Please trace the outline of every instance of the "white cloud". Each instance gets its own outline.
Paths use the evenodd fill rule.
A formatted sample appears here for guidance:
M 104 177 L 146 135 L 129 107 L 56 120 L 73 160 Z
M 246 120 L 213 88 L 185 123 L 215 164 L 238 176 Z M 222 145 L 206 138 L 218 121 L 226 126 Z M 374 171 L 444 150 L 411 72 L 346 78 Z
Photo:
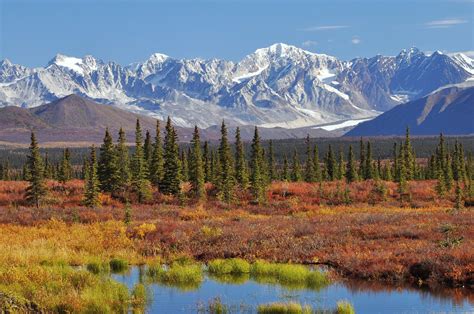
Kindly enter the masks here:
M 357 37 L 353 37 L 351 41 L 353 43 L 351 44 L 355 44 L 356 45 L 361 43 L 361 39 Z
M 302 45 L 302 46 L 307 47 L 309 47 L 317 45 L 319 43 L 316 41 L 311 40 L 307 40 L 303 42 Z
M 314 31 L 318 31 L 333 30 L 344 29 L 350 27 L 346 25 L 324 25 L 322 26 L 316 26 L 308 27 L 301 30 L 306 31 L 310 31 L 308 32 Z
M 426 23 L 424 24 L 426 28 L 447 28 L 458 25 L 468 23 L 468 21 L 464 19 L 454 18 L 448 18 L 446 19 L 434 20 Z

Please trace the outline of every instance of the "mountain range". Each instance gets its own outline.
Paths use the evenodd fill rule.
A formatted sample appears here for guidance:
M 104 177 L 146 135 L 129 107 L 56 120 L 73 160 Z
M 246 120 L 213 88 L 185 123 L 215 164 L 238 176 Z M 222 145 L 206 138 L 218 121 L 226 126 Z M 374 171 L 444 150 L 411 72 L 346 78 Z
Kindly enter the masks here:
M 237 62 L 215 59 L 177 59 L 156 52 L 147 60 L 125 66 L 88 56 L 78 58 L 57 54 L 45 67 L 31 68 L 14 64 L 7 60 L 0 61 L 0 106 L 16 106 L 24 108 L 32 108 L 49 103 L 73 94 L 104 104 L 135 113 L 163 120 L 170 115 L 176 125 L 187 128 L 197 125 L 202 128 L 215 128 L 223 119 L 230 125 L 258 126 L 269 128 L 301 129 L 321 127 L 320 131 L 336 129 L 340 126 L 353 125 L 362 120 L 371 119 L 400 104 L 421 98 L 446 85 L 462 83 L 474 78 L 474 60 L 462 54 L 448 55 L 437 51 L 429 54 L 414 48 L 402 50 L 397 56 L 376 56 L 345 61 L 323 54 L 317 54 L 292 46 L 279 43 L 257 50 Z

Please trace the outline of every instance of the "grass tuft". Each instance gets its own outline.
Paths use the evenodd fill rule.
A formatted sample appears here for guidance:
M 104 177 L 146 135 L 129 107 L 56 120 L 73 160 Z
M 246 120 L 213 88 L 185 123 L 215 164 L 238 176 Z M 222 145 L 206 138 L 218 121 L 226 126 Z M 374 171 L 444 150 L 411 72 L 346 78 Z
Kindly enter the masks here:
M 350 302 L 346 301 L 342 300 L 344 301 L 340 301 L 337 303 L 337 307 L 336 310 L 337 314 L 355 314 L 355 310 L 353 306 Z
M 208 269 L 209 273 L 216 275 L 232 274 L 235 275 L 250 273 L 250 264 L 246 261 L 242 259 L 238 258 L 233 258 L 231 259 L 216 259 L 208 263 Z
M 292 302 L 286 303 L 282 303 L 278 302 L 274 303 L 259 305 L 257 311 L 260 314 L 311 314 L 312 310 L 310 306 L 302 306 L 301 304 Z

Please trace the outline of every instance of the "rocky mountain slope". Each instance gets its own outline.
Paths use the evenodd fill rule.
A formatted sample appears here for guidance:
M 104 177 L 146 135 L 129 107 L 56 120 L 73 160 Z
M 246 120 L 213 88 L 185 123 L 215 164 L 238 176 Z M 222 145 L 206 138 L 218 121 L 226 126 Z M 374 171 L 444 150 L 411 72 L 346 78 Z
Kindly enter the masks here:
M 463 55 L 450 56 L 438 52 L 428 55 L 414 48 L 400 52 L 397 56 L 380 56 L 343 61 L 331 56 L 309 52 L 299 48 L 283 44 L 277 44 L 254 51 L 237 63 L 223 60 L 177 59 L 161 54 L 153 54 L 148 60 L 126 66 L 100 60 L 90 56 L 79 58 L 57 55 L 43 68 L 29 68 L 3 60 L 0 64 L 0 106 L 17 106 L 30 108 L 54 101 L 71 94 L 77 94 L 101 103 L 108 104 L 130 111 L 162 119 L 172 115 L 175 123 L 183 127 L 191 127 L 196 124 L 203 128 L 218 125 L 224 118 L 229 124 L 256 125 L 267 127 L 300 128 L 348 120 L 371 118 L 401 103 L 419 98 L 445 85 L 463 82 L 474 76 L 474 64 L 471 59 Z
M 406 126 L 410 127 L 410 132 L 415 135 L 432 135 L 442 133 L 450 135 L 457 135 L 474 134 L 474 84 L 461 84 L 440 89 L 427 96 L 411 102 L 400 105 L 388 111 L 374 119 L 360 124 L 346 134 L 348 136 L 389 135 L 400 135 L 404 134 Z

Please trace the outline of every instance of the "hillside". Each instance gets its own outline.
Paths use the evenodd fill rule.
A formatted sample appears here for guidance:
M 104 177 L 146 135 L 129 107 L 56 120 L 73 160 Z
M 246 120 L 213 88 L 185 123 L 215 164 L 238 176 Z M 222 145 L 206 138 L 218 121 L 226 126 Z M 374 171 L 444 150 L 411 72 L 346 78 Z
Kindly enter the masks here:
M 410 127 L 410 132 L 414 135 L 433 135 L 441 133 L 452 135 L 461 135 L 474 134 L 474 86 L 467 87 L 459 86 L 454 86 L 442 89 L 420 99 L 400 105 L 388 111 L 374 119 L 360 124 L 344 135 L 347 136 L 377 136 L 400 135 L 404 134 L 406 126 Z

